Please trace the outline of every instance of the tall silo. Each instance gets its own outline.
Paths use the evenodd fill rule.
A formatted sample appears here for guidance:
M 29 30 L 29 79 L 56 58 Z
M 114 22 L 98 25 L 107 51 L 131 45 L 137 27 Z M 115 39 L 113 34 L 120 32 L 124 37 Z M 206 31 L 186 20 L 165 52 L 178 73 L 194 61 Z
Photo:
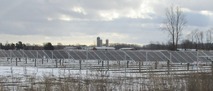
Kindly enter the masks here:
M 109 41 L 110 40 L 106 39 L 106 47 L 110 46 L 109 45 Z
M 100 37 L 97 37 L 97 47 L 100 47 L 101 46 L 100 41 L 101 40 Z
M 103 43 L 102 45 L 102 39 L 100 39 L 99 44 L 100 42 L 100 46 L 98 47 L 102 47 Z

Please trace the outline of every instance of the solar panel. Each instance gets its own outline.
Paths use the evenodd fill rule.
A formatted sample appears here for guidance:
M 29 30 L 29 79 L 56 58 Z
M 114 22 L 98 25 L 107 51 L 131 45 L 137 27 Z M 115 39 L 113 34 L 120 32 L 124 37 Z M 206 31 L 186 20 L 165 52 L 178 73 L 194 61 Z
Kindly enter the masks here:
M 192 58 L 185 54 L 185 52 L 177 52 L 177 54 L 178 54 L 184 58 L 186 62 L 191 63 L 195 62 L 194 61 Z
M 88 55 L 90 59 L 91 58 L 94 60 L 103 60 L 94 52 L 96 51 L 90 50 L 92 51 L 88 51 Z
M 63 59 L 68 59 L 69 56 L 67 52 L 65 51 L 58 50 L 57 52 L 62 58 Z
M 74 52 L 76 51 L 68 51 L 70 57 L 71 57 L 76 60 L 81 60 L 81 57 Z
M 120 51 L 111 50 L 110 53 L 113 57 L 114 56 L 115 59 L 118 60 L 124 60 L 124 56 L 123 58 L 122 55 L 121 56 Z
M 111 60 L 107 57 L 109 56 L 106 56 L 107 52 L 105 51 L 99 50 L 95 50 L 97 51 L 94 51 L 96 55 L 97 55 L 103 60 Z
M 165 62 L 169 60 L 174 63 L 191 63 L 199 61 L 204 62 L 209 62 L 213 60 L 213 52 L 209 51 L 169 51 L 141 50 L 74 50 L 70 51 L 62 50 L 0 50 L 0 57 L 6 57 L 11 58 L 9 57 L 16 58 L 30 58 L 35 59 L 37 58 L 42 59 L 46 58 L 47 59 L 65 59 L 84 60 L 101 60 L 120 61 L 124 60 L 141 61 L 151 61 L 149 62 L 160 61 Z
M 8 55 L 3 51 L 5 50 L 0 50 L 0 57 L 8 57 Z
M 126 57 L 129 59 L 136 61 L 140 61 L 141 59 L 138 57 L 130 50 L 131 51 L 126 51 L 124 52 L 128 55 Z

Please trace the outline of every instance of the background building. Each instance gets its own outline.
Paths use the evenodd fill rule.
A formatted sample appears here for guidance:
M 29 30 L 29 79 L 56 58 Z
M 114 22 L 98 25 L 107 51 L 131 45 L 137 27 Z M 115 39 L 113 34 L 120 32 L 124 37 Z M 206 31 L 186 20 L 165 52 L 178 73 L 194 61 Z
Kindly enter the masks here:
M 109 41 L 110 40 L 106 39 L 106 47 L 109 47 Z
M 102 42 L 100 38 L 101 37 L 97 37 L 97 47 L 101 47 L 101 43 L 102 45 L 101 41 Z
M 97 37 L 97 46 L 95 47 L 102 47 L 103 45 L 103 40 L 99 37 Z M 109 41 L 110 40 L 106 39 L 106 43 L 105 46 L 108 47 L 109 47 Z

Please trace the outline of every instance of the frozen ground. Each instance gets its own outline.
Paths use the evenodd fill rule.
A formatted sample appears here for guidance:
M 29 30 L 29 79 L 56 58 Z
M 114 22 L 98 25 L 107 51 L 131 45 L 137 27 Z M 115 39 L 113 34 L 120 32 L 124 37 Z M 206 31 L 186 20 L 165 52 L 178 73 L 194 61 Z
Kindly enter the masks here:
M 28 59 L 26 63 L 26 59 L 17 60 L 13 59 L 7 60 L 6 58 L 2 58 L 0 61 L 1 66 L 0 67 L 0 82 L 3 87 L 7 86 L 8 91 L 17 91 L 18 87 L 19 87 L 23 88 L 18 91 L 23 91 L 24 88 L 28 88 L 35 85 L 38 88 L 38 87 L 39 86 L 34 83 L 39 83 L 43 81 L 44 77 L 48 76 L 48 77 L 57 79 L 58 82 L 61 79 L 66 79 L 67 77 L 71 77 L 74 79 L 80 79 L 85 81 L 90 80 L 92 80 L 91 81 L 100 79 L 103 80 L 107 79 L 110 85 L 108 86 L 110 86 L 116 83 L 113 82 L 121 82 L 119 83 L 123 85 L 120 88 L 115 85 L 115 89 L 114 91 L 118 91 L 116 89 L 118 89 L 125 88 L 127 84 L 130 88 L 134 88 L 138 90 L 140 89 L 141 84 L 147 84 L 148 78 L 149 80 L 150 75 L 154 74 L 158 74 L 163 77 L 168 75 L 167 63 L 158 63 L 156 69 L 155 66 L 156 66 L 155 62 L 144 62 L 142 66 L 141 67 L 141 71 L 139 71 L 139 67 L 137 62 L 132 62 L 132 61 L 127 64 L 127 61 L 119 61 L 121 62 L 113 61 L 106 61 L 102 62 L 97 60 L 85 60 L 81 62 L 81 67 L 79 61 L 80 60 L 56 60 L 58 61 L 57 65 L 55 60 L 47 60 L 37 59 L 36 61 L 32 59 Z M 211 67 L 210 65 L 206 63 L 207 64 L 199 64 L 198 66 L 195 64 L 190 64 L 189 69 L 188 71 L 187 68 L 186 64 L 171 64 L 169 73 L 172 74 L 177 74 L 181 75 L 186 73 L 201 72 L 207 72 L 211 71 Z M 34 81 L 31 80 L 34 79 Z
M 50 60 L 44 59 L 45 60 L 40 59 L 36 59 L 36 61 L 33 59 L 16 59 L 12 59 L 7 60 L 7 58 L 1 58 L 0 61 L 0 75 L 3 76 L 8 76 L 13 75 L 20 76 L 27 75 L 42 76 L 45 74 L 49 74 L 55 76 L 67 75 L 68 74 L 87 76 L 90 74 L 96 75 L 97 73 L 101 75 L 106 75 L 110 77 L 140 77 L 146 75 L 146 74 L 151 72 L 155 74 L 167 74 L 168 72 L 168 68 L 166 63 L 158 63 L 157 66 L 155 62 L 144 62 L 141 66 L 141 70 L 139 73 L 139 66 L 137 62 L 131 61 L 127 63 L 127 61 L 104 61 L 104 62 L 96 60 L 84 60 L 80 63 L 79 64 L 79 60 L 73 60 L 69 59 L 61 60 L 57 60 L 57 64 L 55 58 L 54 60 L 48 59 Z M 190 65 L 188 68 L 190 70 L 187 70 L 187 64 L 171 64 L 170 67 L 170 72 L 173 73 L 182 73 L 198 71 L 207 72 L 211 70 L 209 64 L 205 63 L 196 65 L 195 63 Z

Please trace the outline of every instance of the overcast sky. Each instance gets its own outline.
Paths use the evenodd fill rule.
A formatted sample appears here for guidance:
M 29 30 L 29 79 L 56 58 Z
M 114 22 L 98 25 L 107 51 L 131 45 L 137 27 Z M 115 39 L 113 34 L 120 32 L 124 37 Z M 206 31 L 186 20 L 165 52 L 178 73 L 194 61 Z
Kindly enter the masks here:
M 97 36 L 100 36 L 103 40 L 108 39 L 112 43 L 127 43 L 146 44 L 157 41 L 161 42 L 165 42 L 169 40 L 167 33 L 160 30 L 160 26 L 163 21 L 165 17 L 165 9 L 170 6 L 173 5 L 182 7 L 187 20 L 188 21 L 187 26 L 184 31 L 184 36 L 188 34 L 191 31 L 197 28 L 201 30 L 206 30 L 212 28 L 213 22 L 213 0 L 0 0 L 0 42 L 4 43 L 9 42 L 9 43 L 14 42 L 21 41 L 25 43 L 36 44 L 41 44 L 45 42 L 51 42 L 54 44 L 60 43 L 65 44 L 86 44 L 88 45 L 95 44 Z

